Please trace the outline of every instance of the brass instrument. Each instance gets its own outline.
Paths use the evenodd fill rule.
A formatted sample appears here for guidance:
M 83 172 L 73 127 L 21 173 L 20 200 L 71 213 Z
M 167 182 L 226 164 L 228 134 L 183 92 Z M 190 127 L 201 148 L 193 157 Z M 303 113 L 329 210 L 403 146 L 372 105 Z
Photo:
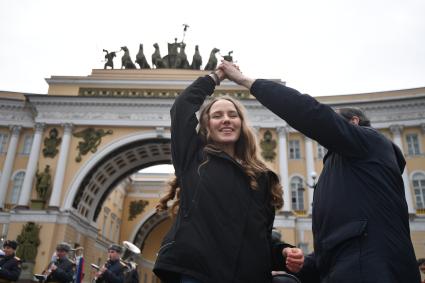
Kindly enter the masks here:
M 129 272 L 135 270 L 137 266 L 137 265 L 134 258 L 135 256 L 141 253 L 141 251 L 137 246 L 132 243 L 128 241 L 123 241 L 123 245 L 125 249 L 123 256 L 121 260 L 126 266 L 126 271 L 124 272 Z M 95 282 L 98 278 L 102 276 L 103 272 L 104 271 L 100 271 L 104 268 L 108 269 L 108 261 L 101 267 L 96 264 L 92 263 L 91 264 L 91 268 L 95 270 L 96 270 L 96 274 L 94 278 L 93 277 L 93 282 Z
M 141 252 L 141 251 L 137 246 L 132 243 L 128 241 L 123 241 L 123 245 L 126 249 L 124 253 L 123 259 L 122 259 L 127 265 L 128 266 L 134 269 L 136 267 L 132 265 L 136 265 L 134 257 L 140 254 Z
M 40 274 L 34 274 L 34 277 L 40 282 L 45 282 L 52 272 L 52 267 L 56 265 L 57 261 L 58 257 L 57 259 L 56 253 L 52 256 L 52 260 L 49 263 L 45 270 Z

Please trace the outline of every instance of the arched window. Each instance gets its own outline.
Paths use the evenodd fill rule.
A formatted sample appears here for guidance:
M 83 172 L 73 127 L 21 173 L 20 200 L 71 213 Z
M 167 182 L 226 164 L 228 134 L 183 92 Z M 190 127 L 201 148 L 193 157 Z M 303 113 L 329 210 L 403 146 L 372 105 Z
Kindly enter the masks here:
M 23 183 L 25 175 L 25 172 L 21 171 L 14 176 L 13 181 L 13 186 L 10 198 L 10 203 L 13 204 L 17 204 L 19 199 L 19 197 Z
M 412 180 L 415 196 L 417 209 L 425 209 L 425 174 L 423 173 L 415 173 L 412 178 Z
M 304 194 L 303 180 L 299 177 L 293 177 L 290 184 L 291 188 L 291 193 L 292 209 L 295 210 L 304 210 L 304 197 L 303 192 Z

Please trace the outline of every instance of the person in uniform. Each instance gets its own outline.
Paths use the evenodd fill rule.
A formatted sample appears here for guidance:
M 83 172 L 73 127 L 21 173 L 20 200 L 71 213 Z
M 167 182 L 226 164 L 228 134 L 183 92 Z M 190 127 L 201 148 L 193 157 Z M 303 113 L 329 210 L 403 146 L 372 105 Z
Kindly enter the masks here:
M 97 278 L 95 283 L 124 283 L 124 273 L 127 268 L 127 264 L 121 260 L 121 255 L 123 251 L 122 247 L 115 244 L 111 244 L 108 249 L 108 260 L 96 273 L 95 277 Z
M 8 283 L 13 281 L 17 281 L 20 275 L 21 271 L 21 260 L 15 256 L 15 252 L 18 245 L 17 241 L 11 240 L 6 240 L 3 244 L 4 255 L 0 257 L 0 283 Z
M 68 258 L 68 254 L 71 249 L 70 245 L 66 243 L 59 243 L 56 248 L 56 253 L 51 262 L 48 268 L 44 273 L 47 277 L 46 282 L 55 283 L 68 283 L 73 281 L 73 277 L 75 270 L 75 264 Z

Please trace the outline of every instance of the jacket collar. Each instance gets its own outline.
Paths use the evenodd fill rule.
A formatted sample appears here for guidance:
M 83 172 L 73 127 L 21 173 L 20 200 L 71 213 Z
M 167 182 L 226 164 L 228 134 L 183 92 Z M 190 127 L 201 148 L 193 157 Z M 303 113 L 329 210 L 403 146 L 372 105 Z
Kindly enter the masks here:
M 243 167 L 240 162 L 239 162 L 223 151 L 207 151 L 206 153 L 229 161 L 236 165 L 238 167 L 243 171 L 244 168 Z

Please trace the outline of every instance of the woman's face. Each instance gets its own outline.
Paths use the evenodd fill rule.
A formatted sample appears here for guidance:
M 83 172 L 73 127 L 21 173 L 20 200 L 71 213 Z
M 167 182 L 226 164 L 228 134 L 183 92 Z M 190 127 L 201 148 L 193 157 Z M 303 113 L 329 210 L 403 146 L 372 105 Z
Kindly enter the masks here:
M 240 136 L 241 130 L 241 120 L 239 115 L 234 104 L 230 101 L 222 99 L 215 102 L 211 107 L 209 113 L 208 129 L 210 138 L 215 144 L 224 146 L 233 145 L 237 142 Z

